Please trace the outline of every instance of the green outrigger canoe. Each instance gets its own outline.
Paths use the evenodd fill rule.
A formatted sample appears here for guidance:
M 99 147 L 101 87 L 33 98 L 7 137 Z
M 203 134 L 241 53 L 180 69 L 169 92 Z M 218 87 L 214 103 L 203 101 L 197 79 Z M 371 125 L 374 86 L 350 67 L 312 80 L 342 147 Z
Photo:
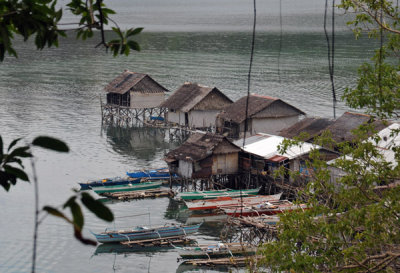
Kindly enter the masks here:
M 122 185 L 110 186 L 96 187 L 92 190 L 98 194 L 100 194 L 108 192 L 116 192 L 135 191 L 146 190 L 151 189 L 158 188 L 160 187 L 162 183 L 161 181 L 156 181 L 158 182 L 145 182 L 133 184 Z
M 242 196 L 243 197 L 249 196 L 252 195 L 257 195 L 260 189 L 261 188 L 256 188 L 258 189 L 238 190 L 225 189 L 223 190 L 205 191 L 201 191 L 183 192 L 178 194 L 178 198 L 180 198 L 184 200 L 192 200 L 209 199 L 213 199 L 221 197 L 233 197 L 233 198 Z

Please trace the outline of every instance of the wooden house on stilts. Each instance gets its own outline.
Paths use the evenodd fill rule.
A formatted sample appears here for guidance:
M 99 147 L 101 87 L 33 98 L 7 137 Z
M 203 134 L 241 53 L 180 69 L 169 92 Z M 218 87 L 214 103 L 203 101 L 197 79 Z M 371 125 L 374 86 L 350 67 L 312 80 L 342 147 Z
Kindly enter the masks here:
M 219 175 L 236 174 L 238 171 L 238 155 L 241 150 L 240 148 L 233 144 L 225 137 L 220 135 L 209 133 L 195 133 L 189 137 L 189 139 L 178 148 L 169 152 L 165 158 L 171 172 L 177 174 L 181 177 L 187 179 L 208 179 L 215 175 Z
M 266 96 L 262 96 L 253 94 L 249 96 L 248 102 L 247 129 L 246 134 L 253 135 L 260 132 L 277 135 L 282 129 L 289 127 L 298 121 L 305 113 L 293 106 L 279 99 Z M 232 104 L 227 106 L 217 117 L 217 132 L 228 136 L 235 139 L 239 138 L 244 136 L 246 116 L 246 107 L 247 95 Z
M 164 110 L 158 107 L 165 99 L 165 92 L 170 92 L 165 88 L 154 80 L 147 74 L 137 73 L 126 70 L 105 87 L 107 94 L 106 104 L 102 104 L 102 108 L 103 120 L 117 120 L 120 122 L 130 122 L 136 120 L 143 121 L 145 117 L 154 115 L 159 117 L 164 114 Z
M 329 148 L 338 150 L 337 149 L 336 145 L 340 143 L 346 142 L 351 144 L 358 136 L 353 132 L 362 125 L 366 125 L 368 124 L 373 125 L 374 129 L 379 131 L 386 127 L 385 122 L 379 120 L 375 120 L 369 115 L 358 113 L 346 112 L 336 120 L 332 120 L 324 118 L 305 118 L 291 126 L 281 131 L 278 135 L 288 138 L 300 137 L 302 141 L 310 142 L 310 143 L 314 142 L 315 138 L 322 135 L 324 133 L 328 133 L 332 140 L 332 142 Z
M 204 86 L 194 83 L 188 83 L 190 82 L 184 84 L 177 90 L 164 102 L 159 106 L 162 108 L 166 108 L 168 111 L 166 115 L 166 121 L 170 123 L 175 123 L 181 126 L 193 128 L 204 128 L 215 127 L 215 123 L 216 117 L 223 108 L 233 103 L 230 99 L 215 87 L 213 88 Z

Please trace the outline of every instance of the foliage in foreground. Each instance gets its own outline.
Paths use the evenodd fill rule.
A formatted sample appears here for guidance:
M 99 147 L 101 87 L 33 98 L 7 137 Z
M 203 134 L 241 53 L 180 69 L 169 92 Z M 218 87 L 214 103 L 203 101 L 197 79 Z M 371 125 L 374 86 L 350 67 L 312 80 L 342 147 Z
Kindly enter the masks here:
M 0 0 L 0 61 L 3 61 L 6 53 L 11 56 L 18 57 L 17 53 L 12 43 L 15 36 L 21 36 L 26 42 L 30 37 L 34 37 L 35 47 L 40 50 L 46 47 L 58 46 L 60 37 L 66 37 L 65 26 L 60 28 L 60 21 L 63 15 L 63 8 L 56 8 L 57 0 L 16 0 L 8 1 Z M 76 16 L 78 22 L 69 24 L 73 25 L 78 38 L 85 39 L 93 37 L 93 31 L 98 29 L 101 33 L 101 40 L 97 46 L 101 45 L 112 52 L 114 56 L 121 54 L 129 55 L 130 50 L 140 51 L 140 47 L 138 43 L 130 39 L 141 32 L 144 28 L 131 28 L 124 32 L 119 27 L 116 22 L 111 19 L 110 15 L 115 14 L 114 11 L 106 7 L 102 0 L 90 0 L 86 1 L 78 0 L 71 0 L 66 5 L 69 11 Z M 104 28 L 111 21 L 116 26 L 111 29 L 117 38 L 107 42 L 104 33 Z
M 23 159 L 26 158 L 33 158 L 33 154 L 31 152 L 31 147 L 34 146 L 65 153 L 69 151 L 68 146 L 63 142 L 52 137 L 42 136 L 35 138 L 31 143 L 24 146 L 18 146 L 18 144 L 21 140 L 20 138 L 12 141 L 6 149 L 4 149 L 2 139 L 0 135 L 0 184 L 7 192 L 13 186 L 15 186 L 18 180 L 28 182 L 31 180 L 24 170 Z M 64 220 L 72 226 L 74 231 L 74 236 L 80 241 L 85 244 L 96 245 L 96 242 L 90 239 L 84 238 L 82 235 L 82 231 L 84 224 L 84 218 L 81 207 L 82 204 L 99 218 L 108 221 L 113 221 L 113 214 L 103 203 L 93 198 L 90 194 L 83 192 L 77 192 L 72 196 L 62 205 L 62 209 L 69 209 L 72 217 L 69 217 L 59 209 L 49 206 L 44 206 L 41 211 L 42 214 L 49 214 L 60 218 Z M 34 177 L 32 182 L 37 183 L 36 177 Z
M 347 144 L 342 147 L 347 153 L 328 166 L 326 162 L 319 159 L 318 151 L 314 151 L 308 166 L 314 169 L 313 177 L 301 194 L 307 201 L 311 209 L 282 216 L 277 240 L 264 245 L 262 251 L 264 255 L 263 263 L 277 272 L 283 271 L 308 272 L 380 272 L 384 269 L 396 271 L 400 251 L 400 187 L 384 188 L 400 178 L 400 169 L 398 165 L 385 161 L 379 149 L 375 147 L 376 142 L 359 139 L 357 147 Z M 340 178 L 333 184 L 331 178 L 333 167 L 345 171 L 346 175 Z M 367 128 L 363 128 L 359 130 L 360 136 L 368 134 Z M 400 158 L 400 153 L 396 151 L 396 163 Z
M 378 147 L 378 143 L 398 136 L 400 130 L 396 129 L 386 136 L 366 137 L 376 132 L 370 123 L 361 127 L 354 134 L 358 136 L 355 142 L 338 145 L 342 156 L 329 165 L 319 157 L 318 151 L 313 151 L 307 164 L 309 168 L 314 170 L 313 175 L 301 195 L 310 206 L 309 210 L 282 215 L 276 240 L 264 244 L 262 248 L 263 258 L 262 263 L 275 272 L 399 272 L 400 268 L 400 144 L 398 140 L 384 149 Z M 361 66 L 359 70 L 359 80 L 356 88 L 348 88 L 343 97 L 350 107 L 362 109 L 380 119 L 398 118 L 400 111 L 400 83 L 398 51 L 400 47 L 399 10 L 392 1 L 378 0 L 342 0 L 340 7 L 348 11 L 356 11 L 356 17 L 351 23 L 357 36 L 366 28 L 369 28 L 369 35 L 382 41 L 382 46 L 377 50 L 372 62 Z M 334 180 L 334 175 L 339 170 L 345 174 Z M 383 154 L 392 155 L 384 158 Z

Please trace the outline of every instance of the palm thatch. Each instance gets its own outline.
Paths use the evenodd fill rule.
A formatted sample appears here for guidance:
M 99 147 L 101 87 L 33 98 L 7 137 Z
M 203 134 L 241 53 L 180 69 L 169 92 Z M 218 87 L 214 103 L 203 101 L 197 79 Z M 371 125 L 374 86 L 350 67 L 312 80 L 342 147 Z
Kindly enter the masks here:
M 240 151 L 241 149 L 235 145 L 230 142 L 227 138 L 221 135 L 210 133 L 195 133 L 189 137 L 189 139 L 178 148 L 167 153 L 165 160 L 168 162 L 172 162 L 178 160 L 184 160 L 188 161 L 195 162 L 202 160 L 208 157 L 213 154 L 222 154 L 235 153 Z
M 209 97 L 211 98 L 207 103 L 201 110 L 207 110 L 211 109 L 216 110 L 220 110 L 224 108 L 227 104 L 231 104 L 232 102 L 228 97 L 215 87 L 213 88 L 204 86 L 194 83 L 188 82 L 184 84 L 177 90 L 164 102 L 159 107 L 170 109 L 176 111 L 188 112 L 195 108 L 204 100 Z
M 170 92 L 166 88 L 161 85 L 151 78 L 149 75 L 125 70 L 125 71 L 108 84 L 105 88 L 105 91 L 109 93 L 124 94 L 129 91 L 133 92 L 146 93 L 159 93 Z
M 305 115 L 304 112 L 289 104 L 279 99 L 267 96 L 262 96 L 253 94 L 249 96 L 248 109 L 248 118 L 273 118 L 294 116 L 301 115 Z M 247 96 L 240 99 L 232 104 L 226 107 L 218 117 L 220 119 L 227 121 L 233 122 L 239 124 L 246 120 L 246 104 Z

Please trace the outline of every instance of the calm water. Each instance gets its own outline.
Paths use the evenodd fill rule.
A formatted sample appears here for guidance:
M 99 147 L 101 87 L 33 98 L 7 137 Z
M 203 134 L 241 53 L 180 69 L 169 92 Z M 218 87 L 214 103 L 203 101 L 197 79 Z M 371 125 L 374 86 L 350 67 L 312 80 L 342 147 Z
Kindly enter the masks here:
M 0 65 L 0 133 L 7 144 L 14 138 L 23 136 L 28 140 L 39 135 L 50 135 L 66 140 L 72 151 L 67 155 L 35 150 L 35 162 L 40 182 L 40 204 L 58 206 L 70 195 L 78 182 L 101 177 L 122 175 L 126 170 L 166 166 L 162 159 L 166 151 L 179 145 L 169 141 L 162 131 L 106 127 L 101 126 L 99 98 L 105 85 L 125 69 L 149 74 L 158 82 L 174 92 L 185 80 L 217 87 L 234 100 L 246 95 L 247 75 L 250 52 L 251 4 L 236 0 L 211 1 L 207 0 L 139 1 L 112 1 L 119 14 L 118 21 L 123 25 L 145 26 L 147 31 L 140 36 L 139 41 L 143 50 L 128 57 L 113 58 L 101 49 L 93 49 L 97 41 L 83 42 L 70 38 L 62 40 L 60 48 L 41 51 L 32 50 L 32 44 L 17 43 L 19 59 L 9 58 Z M 283 36 L 279 35 L 279 1 L 264 1 L 257 6 L 259 13 L 251 91 L 260 94 L 278 97 L 312 115 L 332 117 L 331 94 L 326 55 L 326 46 L 322 29 L 323 1 L 288 1 L 282 0 Z M 37 272 L 181 272 L 187 270 L 176 263 L 177 254 L 174 250 L 131 252 L 84 246 L 72 239 L 72 229 L 59 220 L 47 218 L 40 227 Z M 26 272 L 30 270 L 33 224 L 33 185 L 21 182 L 8 193 L 0 192 L 0 272 Z M 179 204 L 166 198 L 115 203 L 109 204 L 117 217 L 151 212 L 150 223 L 147 216 L 139 218 L 124 218 L 116 221 L 117 226 L 160 224 L 189 221 L 188 215 Z M 352 34 L 339 25 L 341 31 L 337 33 L 335 82 L 339 96 L 347 86 L 354 86 L 357 66 L 368 58 L 372 49 L 371 43 L 364 40 L 354 41 Z M 217 240 L 221 226 L 216 223 L 206 223 L 195 237 L 201 242 Z M 87 214 L 85 234 L 91 237 L 89 230 L 101 232 L 108 224 Z M 348 110 L 343 103 L 338 103 L 338 115 Z

